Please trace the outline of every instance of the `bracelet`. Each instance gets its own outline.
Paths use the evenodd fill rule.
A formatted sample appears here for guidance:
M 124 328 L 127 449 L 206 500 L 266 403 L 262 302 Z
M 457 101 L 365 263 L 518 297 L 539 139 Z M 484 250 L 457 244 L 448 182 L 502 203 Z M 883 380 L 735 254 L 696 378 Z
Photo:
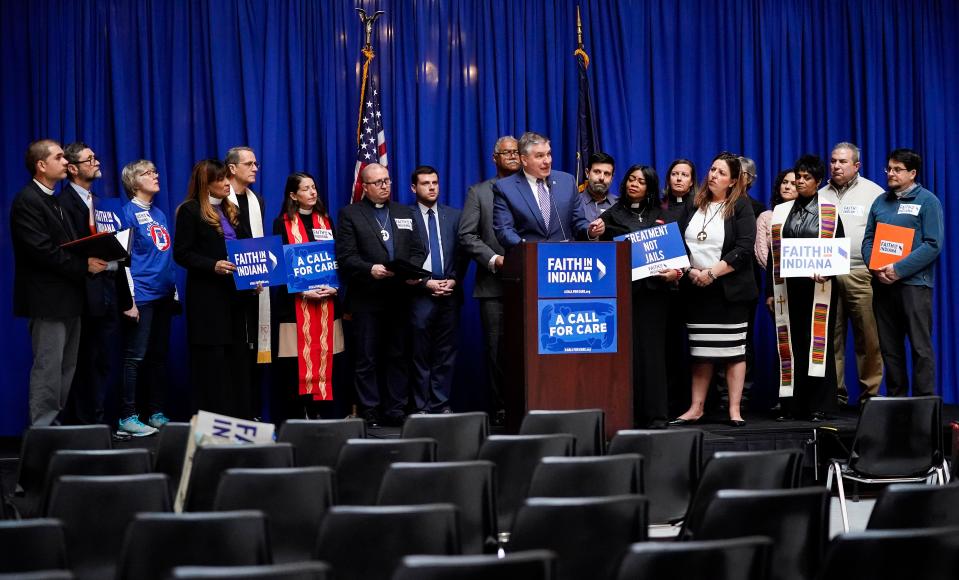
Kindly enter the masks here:
M 708 276 L 709 276 L 711 280 L 715 281 L 717 277 L 714 275 L 711 269 L 707 269 L 706 272 Z

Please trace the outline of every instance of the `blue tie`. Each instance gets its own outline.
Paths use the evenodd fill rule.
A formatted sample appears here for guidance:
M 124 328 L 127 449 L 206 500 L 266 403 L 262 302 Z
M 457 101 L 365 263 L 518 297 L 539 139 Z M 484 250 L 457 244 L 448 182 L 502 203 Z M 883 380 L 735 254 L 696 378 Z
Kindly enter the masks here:
M 432 208 L 427 211 L 428 217 L 428 224 L 427 222 L 429 241 L 429 247 L 431 262 L 431 269 L 434 279 L 441 279 L 445 276 L 442 261 L 442 253 L 439 242 L 439 234 L 434 210 Z

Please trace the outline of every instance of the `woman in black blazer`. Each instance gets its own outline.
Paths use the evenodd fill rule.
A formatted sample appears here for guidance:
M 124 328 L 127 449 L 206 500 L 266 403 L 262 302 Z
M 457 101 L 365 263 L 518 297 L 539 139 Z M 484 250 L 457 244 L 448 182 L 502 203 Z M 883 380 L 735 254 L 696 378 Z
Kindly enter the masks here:
M 247 337 L 245 314 L 246 292 L 237 292 L 232 276 L 236 266 L 227 260 L 226 240 L 244 236 L 239 227 L 239 209 L 228 200 L 230 190 L 226 166 L 217 159 L 199 161 L 194 167 L 189 181 L 186 199 L 177 209 L 174 248 L 174 260 L 187 270 L 186 289 L 186 317 L 191 359 L 191 375 L 199 409 L 247 419 L 260 414 L 254 408 L 254 393 L 246 363 L 251 345 L 255 347 L 255 337 Z
M 633 395 L 634 421 L 637 427 L 665 428 L 668 416 L 667 392 L 666 333 L 669 311 L 671 288 L 682 275 L 681 270 L 667 270 L 632 283 L 633 373 Z M 616 203 L 600 216 L 606 227 L 600 239 L 611 240 L 617 236 L 671 222 L 670 211 L 660 206 L 658 176 L 652 167 L 634 164 L 627 171 L 620 185 L 620 196 Z
M 669 424 L 684 425 L 698 422 L 704 413 L 704 404 L 715 364 L 725 364 L 729 395 L 729 424 L 736 426 L 745 425 L 740 408 L 745 372 L 747 324 L 757 292 L 753 271 L 753 249 L 755 237 L 755 216 L 745 190 L 745 182 L 738 157 L 728 153 L 722 153 L 713 160 L 706 179 L 680 222 L 691 264 L 682 288 L 687 294 L 687 327 L 692 365 L 692 401 L 688 410 Z
M 273 342 L 279 347 L 273 363 L 273 404 L 271 410 L 271 421 L 278 424 L 285 419 L 319 418 L 322 408 L 318 401 L 332 401 L 336 301 L 337 289 L 328 285 L 298 293 L 289 293 L 286 286 L 278 286 L 272 289 L 271 303 L 273 327 L 277 334 Z M 280 212 L 273 222 L 272 233 L 281 236 L 284 245 L 334 240 L 334 229 L 324 204 L 318 195 L 314 179 L 309 173 L 293 172 L 287 178 Z

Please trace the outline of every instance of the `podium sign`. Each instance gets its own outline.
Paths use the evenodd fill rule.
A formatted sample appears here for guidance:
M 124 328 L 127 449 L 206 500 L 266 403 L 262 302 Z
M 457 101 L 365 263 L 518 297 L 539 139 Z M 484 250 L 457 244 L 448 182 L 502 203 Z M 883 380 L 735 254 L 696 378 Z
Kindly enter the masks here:
M 538 285 L 540 298 L 609 297 L 616 297 L 616 263 L 615 244 L 583 243 L 554 243 L 540 245 L 538 259 Z
M 616 353 L 616 298 L 578 299 L 539 300 L 539 354 L 602 353 Z

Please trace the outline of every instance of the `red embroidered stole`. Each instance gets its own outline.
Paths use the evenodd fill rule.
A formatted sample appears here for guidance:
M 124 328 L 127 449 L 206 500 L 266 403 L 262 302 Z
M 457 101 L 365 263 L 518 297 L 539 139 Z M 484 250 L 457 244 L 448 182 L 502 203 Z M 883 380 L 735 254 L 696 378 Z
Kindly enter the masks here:
M 300 395 L 312 395 L 314 400 L 333 400 L 332 375 L 334 331 L 334 309 L 332 300 L 306 300 L 298 293 L 293 295 L 297 322 L 298 391 Z M 291 244 L 297 244 L 309 241 L 303 221 L 298 213 L 291 218 L 284 215 L 284 221 L 287 237 Z M 311 225 L 314 229 L 331 229 L 328 219 L 313 212 Z

